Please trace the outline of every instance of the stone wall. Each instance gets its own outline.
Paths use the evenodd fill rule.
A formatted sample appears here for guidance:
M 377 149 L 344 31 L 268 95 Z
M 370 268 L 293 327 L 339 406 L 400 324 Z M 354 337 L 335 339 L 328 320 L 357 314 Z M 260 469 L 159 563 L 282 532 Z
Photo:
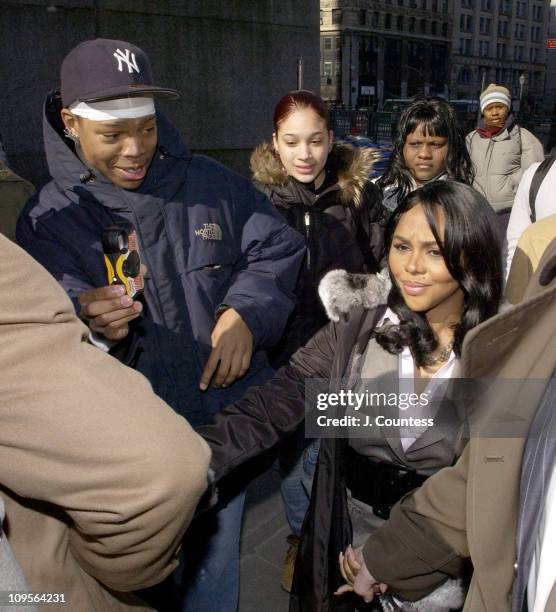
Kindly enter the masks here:
M 58 86 L 59 67 L 65 54 L 81 41 L 97 37 L 128 40 L 144 49 L 152 60 L 156 81 L 182 91 L 181 100 L 159 104 L 182 132 L 189 148 L 210 155 L 247 175 L 250 150 L 263 139 L 270 137 L 273 106 L 280 96 L 297 85 L 297 57 L 304 59 L 304 87 L 316 91 L 319 87 L 319 1 L 315 0 L 139 0 L 131 3 L 126 0 L 26 0 L 11 2 L 2 0 L 1 5 L 0 34 L 1 46 L 0 79 L 3 89 L 0 117 L 0 130 L 10 163 L 17 172 L 39 185 L 48 178 L 42 143 L 42 106 L 45 92 Z

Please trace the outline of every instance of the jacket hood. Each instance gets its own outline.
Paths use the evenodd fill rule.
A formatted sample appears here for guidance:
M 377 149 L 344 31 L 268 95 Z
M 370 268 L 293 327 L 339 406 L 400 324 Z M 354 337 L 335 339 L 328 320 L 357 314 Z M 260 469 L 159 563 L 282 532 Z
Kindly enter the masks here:
M 377 155 L 376 150 L 359 148 L 345 142 L 335 142 L 327 160 L 326 168 L 335 172 L 342 202 L 345 206 L 352 202 L 357 206 L 361 205 L 363 197 L 363 192 L 373 168 Z M 254 180 L 266 186 L 273 187 L 286 186 L 290 178 L 283 167 L 279 158 L 270 142 L 264 142 L 253 151 L 250 160 L 250 166 Z
M 332 270 L 323 277 L 318 288 L 319 296 L 330 320 L 338 322 L 340 318 L 356 308 L 372 309 L 381 304 L 386 304 L 391 287 L 391 282 L 388 269 L 384 268 L 379 274 L 366 274 L 350 273 L 344 270 Z
M 65 191 L 75 192 L 82 196 L 86 190 L 93 198 L 102 192 L 106 195 L 116 189 L 120 189 L 94 169 L 87 166 L 77 154 L 74 143 L 64 136 L 64 128 L 60 113 L 62 107 L 59 92 L 55 91 L 47 96 L 44 107 L 43 130 L 45 149 L 49 172 L 59 188 Z M 135 192 L 148 193 L 155 184 L 158 190 L 176 176 L 176 172 L 169 171 L 170 162 L 178 163 L 190 159 L 190 155 L 177 130 L 162 113 L 157 112 L 157 124 L 158 136 L 157 147 L 143 184 Z M 103 200 L 104 204 L 110 206 L 110 201 Z

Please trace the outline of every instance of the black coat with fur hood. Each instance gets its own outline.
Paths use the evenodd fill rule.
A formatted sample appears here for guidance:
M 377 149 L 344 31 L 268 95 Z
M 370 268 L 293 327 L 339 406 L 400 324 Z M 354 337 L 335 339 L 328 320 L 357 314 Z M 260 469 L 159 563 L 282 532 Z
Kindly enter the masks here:
M 374 163 L 373 151 L 354 147 L 346 143 L 335 143 L 327 160 L 325 181 L 319 190 L 314 190 L 313 184 L 306 185 L 288 176 L 271 143 L 262 143 L 251 155 L 251 167 L 254 183 L 271 201 L 291 226 L 305 236 L 307 251 L 296 288 L 297 304 L 280 342 L 269 354 L 272 365 L 277 368 L 285 364 L 293 353 L 307 342 L 328 321 L 316 291 L 321 278 L 331 269 L 342 269 L 352 272 L 374 272 L 378 270 L 383 248 L 382 211 L 380 190 L 368 179 Z

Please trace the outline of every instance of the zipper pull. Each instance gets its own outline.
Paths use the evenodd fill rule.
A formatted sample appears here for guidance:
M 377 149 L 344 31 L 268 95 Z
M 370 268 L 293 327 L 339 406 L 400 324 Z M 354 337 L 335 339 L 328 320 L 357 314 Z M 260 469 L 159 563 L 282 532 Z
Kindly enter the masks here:
M 307 210 L 304 215 L 305 232 L 306 240 L 306 268 L 309 272 L 311 269 L 311 263 L 312 265 L 311 256 L 310 231 L 311 221 L 310 214 Z

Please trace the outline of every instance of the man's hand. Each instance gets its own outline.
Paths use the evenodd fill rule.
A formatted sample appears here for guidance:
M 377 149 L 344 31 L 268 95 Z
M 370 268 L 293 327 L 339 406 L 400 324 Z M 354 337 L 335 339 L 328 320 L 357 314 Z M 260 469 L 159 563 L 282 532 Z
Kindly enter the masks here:
M 385 593 L 388 588 L 385 584 L 377 582 L 375 578 L 369 573 L 364 560 L 361 547 L 354 550 L 350 544 L 345 553 L 339 552 L 339 561 L 340 571 L 346 583 L 338 588 L 335 594 L 340 595 L 347 592 L 353 591 L 360 596 L 368 603 L 372 602 L 375 596 Z
M 143 307 L 141 303 L 134 300 L 125 293 L 124 285 L 112 285 L 85 291 L 78 296 L 78 301 L 81 307 L 81 317 L 87 321 L 91 330 L 111 340 L 120 340 L 127 336 L 129 329 L 128 323 L 138 317 L 142 311 Z
M 253 349 L 253 338 L 249 329 L 238 313 L 232 308 L 228 308 L 220 316 L 211 336 L 212 350 L 206 364 L 200 380 L 200 390 L 206 390 L 214 374 L 213 386 L 216 388 L 229 386 L 248 371 Z

